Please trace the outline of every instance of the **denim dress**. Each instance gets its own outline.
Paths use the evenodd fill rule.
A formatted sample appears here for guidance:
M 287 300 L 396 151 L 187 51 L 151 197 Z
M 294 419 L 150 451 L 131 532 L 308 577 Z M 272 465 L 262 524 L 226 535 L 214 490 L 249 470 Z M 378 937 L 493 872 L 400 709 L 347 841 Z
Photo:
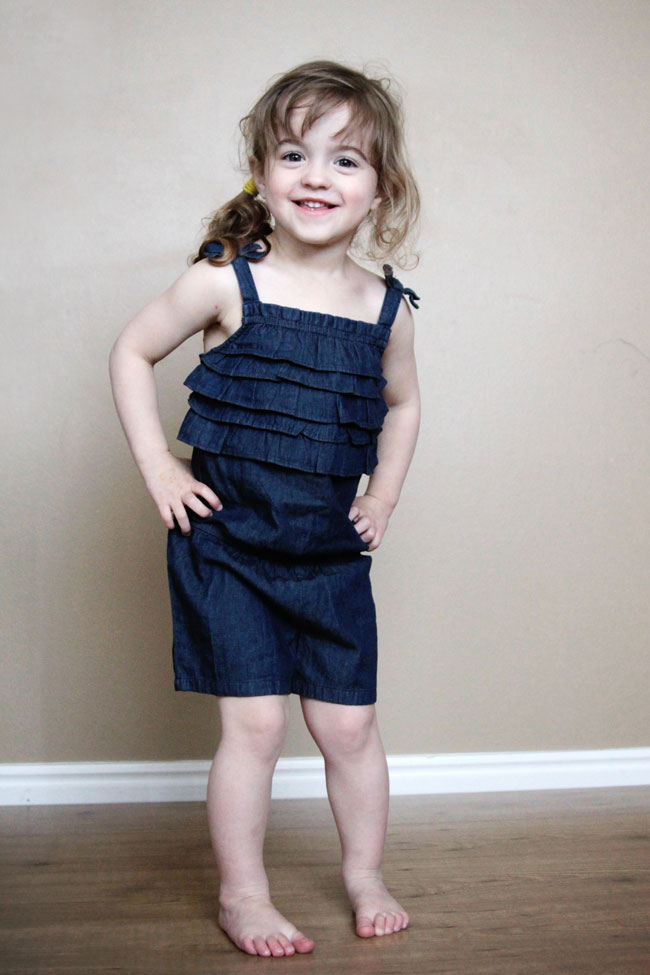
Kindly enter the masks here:
M 203 518 L 188 509 L 192 532 L 184 536 L 177 526 L 168 533 L 168 572 L 172 610 L 175 689 L 225 696 L 247 696 L 292 693 L 340 704 L 372 704 L 376 699 L 377 625 L 370 580 L 371 555 L 348 516 L 362 473 L 370 474 L 377 463 L 377 440 L 388 408 L 384 400 L 381 360 L 401 298 L 407 293 L 414 306 L 417 296 L 399 283 L 385 264 L 386 292 L 378 323 L 361 321 L 260 302 L 249 263 L 264 256 L 254 244 L 242 250 L 232 263 L 240 286 L 243 307 L 241 328 L 204 355 L 185 382 L 192 393 L 177 439 L 191 445 L 193 475 L 215 491 L 224 507 Z M 219 256 L 221 246 L 214 244 L 207 256 Z

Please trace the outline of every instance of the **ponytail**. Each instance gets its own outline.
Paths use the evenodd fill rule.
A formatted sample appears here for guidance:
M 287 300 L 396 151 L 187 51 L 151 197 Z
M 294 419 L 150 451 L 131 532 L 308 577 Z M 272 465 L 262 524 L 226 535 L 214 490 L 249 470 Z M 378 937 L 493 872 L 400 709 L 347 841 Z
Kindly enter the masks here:
M 254 185 L 250 180 L 237 195 L 218 209 L 210 219 L 205 238 L 201 244 L 198 253 L 191 260 L 192 265 L 205 257 L 216 265 L 225 265 L 231 263 L 243 246 L 261 240 L 265 247 L 264 256 L 270 251 L 271 247 L 268 237 L 272 232 L 270 211 L 260 197 L 250 192 Z M 218 256 L 214 256 L 214 249 L 208 246 L 215 243 L 221 244 L 224 251 Z M 208 248 L 213 254 L 205 254 Z

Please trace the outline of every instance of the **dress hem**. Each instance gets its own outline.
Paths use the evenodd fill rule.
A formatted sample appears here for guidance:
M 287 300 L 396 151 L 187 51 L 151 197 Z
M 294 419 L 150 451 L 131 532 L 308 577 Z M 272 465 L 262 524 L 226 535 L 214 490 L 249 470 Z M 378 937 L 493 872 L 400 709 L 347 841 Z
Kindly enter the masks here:
M 374 704 L 377 698 L 376 691 L 372 688 L 343 689 L 311 684 L 295 679 L 290 682 L 270 678 L 240 682 L 214 681 L 201 678 L 185 678 L 175 678 L 174 689 L 180 691 L 202 693 L 217 696 L 234 696 L 238 697 L 297 694 L 302 696 L 327 702 L 351 705 L 365 705 Z

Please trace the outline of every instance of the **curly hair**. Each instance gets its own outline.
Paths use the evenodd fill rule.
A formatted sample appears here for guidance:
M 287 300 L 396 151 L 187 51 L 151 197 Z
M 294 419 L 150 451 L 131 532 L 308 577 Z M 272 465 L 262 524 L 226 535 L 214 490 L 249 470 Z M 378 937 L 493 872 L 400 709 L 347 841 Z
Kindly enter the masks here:
M 370 160 L 377 173 L 380 204 L 371 212 L 354 240 L 354 250 L 374 261 L 389 257 L 400 267 L 412 266 L 418 259 L 413 260 L 411 241 L 416 229 L 420 208 L 419 193 L 407 157 L 404 141 L 401 101 L 390 79 L 376 79 L 349 67 L 332 61 L 318 60 L 299 65 L 275 80 L 240 123 L 248 165 L 263 165 L 287 133 L 292 131 L 290 115 L 297 107 L 306 108 L 301 127 L 301 136 L 329 110 L 344 104 L 350 107 L 349 129 L 367 136 Z M 214 213 L 209 222 L 205 237 L 193 262 L 202 259 L 209 244 L 217 242 L 223 246 L 223 255 L 209 258 L 215 264 L 228 264 L 245 244 L 262 240 L 267 252 L 271 249 L 272 217 L 263 200 L 243 190 Z

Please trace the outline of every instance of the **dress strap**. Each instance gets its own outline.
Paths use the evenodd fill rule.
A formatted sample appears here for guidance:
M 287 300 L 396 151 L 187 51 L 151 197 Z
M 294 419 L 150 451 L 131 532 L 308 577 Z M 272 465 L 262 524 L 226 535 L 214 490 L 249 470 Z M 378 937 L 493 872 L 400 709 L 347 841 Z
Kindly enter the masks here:
M 256 287 L 250 270 L 249 261 L 258 261 L 267 253 L 258 244 L 249 244 L 244 246 L 233 260 L 232 265 L 237 277 L 242 297 L 246 301 L 258 301 L 259 299 Z M 203 256 L 210 258 L 219 258 L 223 253 L 223 244 L 215 241 L 205 245 L 203 249 Z
M 232 262 L 232 266 L 236 274 L 238 281 L 243 301 L 259 301 L 257 290 L 252 276 L 248 260 L 240 253 Z
M 415 308 L 419 307 L 417 303 L 420 299 L 412 289 L 404 287 L 393 275 L 391 266 L 385 263 L 383 270 L 385 277 L 386 291 L 379 319 L 378 324 L 391 327 L 395 318 L 403 296 L 407 296 L 410 302 Z

